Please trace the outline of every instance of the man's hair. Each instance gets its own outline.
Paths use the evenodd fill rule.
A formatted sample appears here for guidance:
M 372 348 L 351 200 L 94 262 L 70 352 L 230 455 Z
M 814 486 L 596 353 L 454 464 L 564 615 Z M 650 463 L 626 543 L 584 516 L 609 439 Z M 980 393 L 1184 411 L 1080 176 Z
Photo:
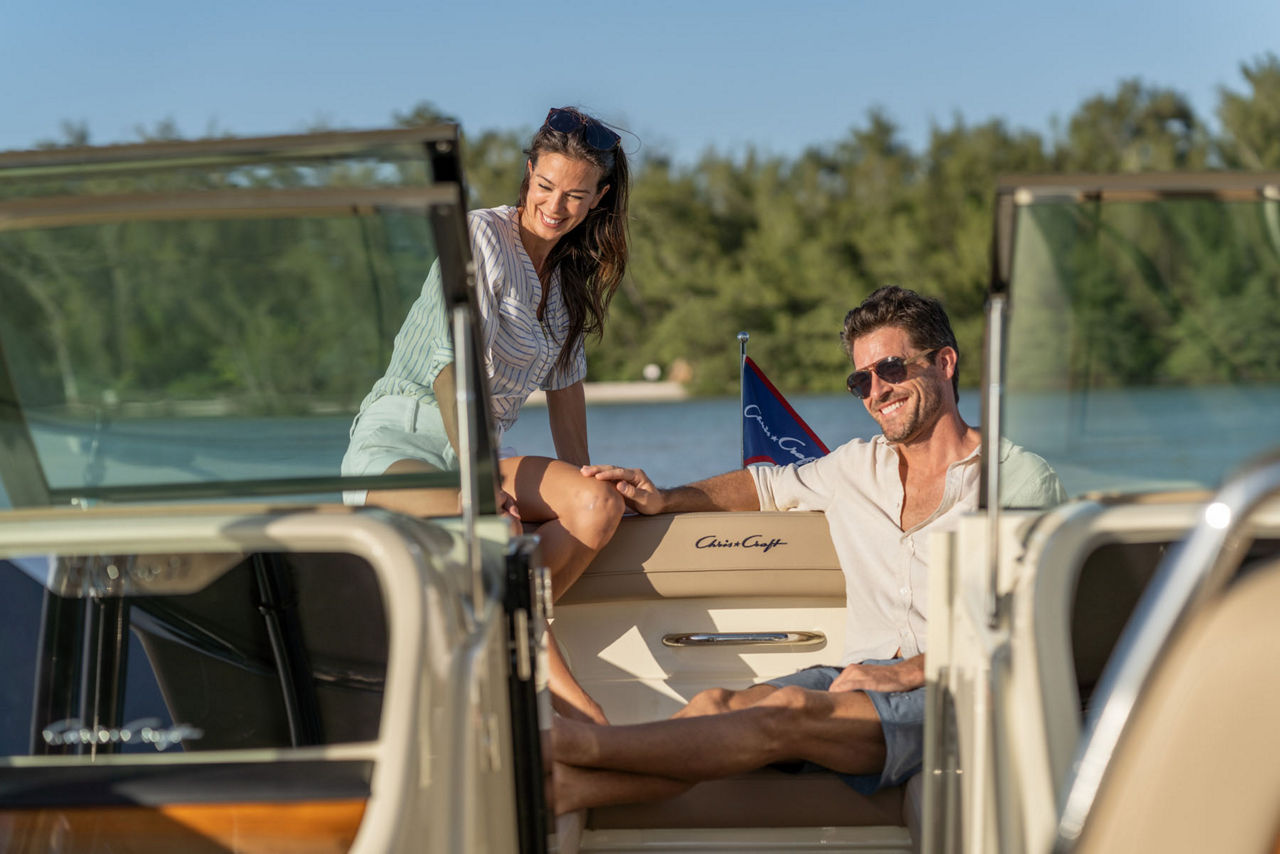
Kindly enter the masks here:
M 841 334 L 841 339 L 847 356 L 852 360 L 852 348 L 855 340 L 880 328 L 889 326 L 902 328 L 907 334 L 912 346 L 918 350 L 926 351 L 949 346 L 957 353 L 957 370 L 953 377 L 953 391 L 958 402 L 958 367 L 960 352 L 947 315 L 940 301 L 897 286 L 887 286 L 877 289 L 858 306 L 847 313 Z M 929 357 L 932 364 L 937 354 Z

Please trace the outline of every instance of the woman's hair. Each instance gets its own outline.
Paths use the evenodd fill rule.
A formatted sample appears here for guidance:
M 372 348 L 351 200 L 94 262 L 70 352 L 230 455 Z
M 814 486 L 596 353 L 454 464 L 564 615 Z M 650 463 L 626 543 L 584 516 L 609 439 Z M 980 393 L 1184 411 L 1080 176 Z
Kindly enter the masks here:
M 535 167 L 541 154 L 552 153 L 593 164 L 601 170 L 600 186 L 608 185 L 609 189 L 595 208 L 591 209 L 585 220 L 555 244 L 545 263 L 549 274 L 559 268 L 562 298 L 569 316 L 569 327 L 556 364 L 560 369 L 567 367 L 578 343 L 587 334 L 602 336 L 606 310 L 624 276 L 628 255 L 628 228 L 629 170 L 626 156 L 619 142 L 605 151 L 586 141 L 591 126 L 604 127 L 603 123 L 573 108 L 564 108 L 558 112 L 574 114 L 582 120 L 569 132 L 556 131 L 547 122 L 538 130 L 524 154 Z M 526 168 L 519 193 L 519 206 L 525 205 L 530 184 L 530 170 Z M 600 136 L 597 131 L 592 140 L 598 143 Z

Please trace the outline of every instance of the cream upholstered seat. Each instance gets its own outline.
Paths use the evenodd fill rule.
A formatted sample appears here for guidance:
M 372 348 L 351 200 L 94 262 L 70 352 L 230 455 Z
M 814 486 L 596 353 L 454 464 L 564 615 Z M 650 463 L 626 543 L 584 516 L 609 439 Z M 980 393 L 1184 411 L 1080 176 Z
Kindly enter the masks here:
M 1190 619 L 1174 638 L 1168 653 L 1157 666 L 1116 749 L 1076 851 L 1089 853 L 1126 851 L 1195 852 L 1276 850 L 1280 819 L 1280 607 L 1280 561 L 1275 560 L 1249 574 Z

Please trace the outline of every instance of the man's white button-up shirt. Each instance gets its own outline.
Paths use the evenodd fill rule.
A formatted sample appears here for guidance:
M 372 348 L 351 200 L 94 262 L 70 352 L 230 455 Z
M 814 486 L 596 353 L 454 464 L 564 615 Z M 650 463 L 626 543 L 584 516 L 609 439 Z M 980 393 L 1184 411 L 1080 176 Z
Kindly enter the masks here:
M 854 439 L 810 464 L 754 467 L 752 471 L 762 510 L 818 510 L 824 512 L 846 582 L 846 635 L 842 665 L 873 659 L 888 659 L 896 653 L 908 658 L 923 652 L 927 637 L 928 535 L 953 528 L 959 517 L 977 508 L 980 473 L 978 450 L 948 466 L 942 499 L 932 515 L 905 532 L 900 527 L 904 496 L 897 449 L 880 435 L 869 441 Z M 1063 500 L 1062 486 L 1044 460 L 1005 441 L 1001 446 L 1002 470 L 1008 486 L 1020 493 L 1011 501 L 1007 489 L 1005 503 L 1020 506 L 1048 506 Z

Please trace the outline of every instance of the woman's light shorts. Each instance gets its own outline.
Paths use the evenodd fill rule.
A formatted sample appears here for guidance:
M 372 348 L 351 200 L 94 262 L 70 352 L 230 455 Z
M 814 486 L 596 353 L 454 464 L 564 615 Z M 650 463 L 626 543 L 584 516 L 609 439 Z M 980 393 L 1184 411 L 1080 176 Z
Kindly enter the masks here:
M 342 476 L 366 476 L 383 474 L 394 462 L 405 459 L 420 460 L 440 470 L 457 470 L 460 465 L 445 430 L 440 410 L 436 404 L 395 395 L 378 398 L 357 416 L 351 427 L 349 445 L 341 465 Z M 348 504 L 365 504 L 367 490 L 344 491 L 344 502 Z

